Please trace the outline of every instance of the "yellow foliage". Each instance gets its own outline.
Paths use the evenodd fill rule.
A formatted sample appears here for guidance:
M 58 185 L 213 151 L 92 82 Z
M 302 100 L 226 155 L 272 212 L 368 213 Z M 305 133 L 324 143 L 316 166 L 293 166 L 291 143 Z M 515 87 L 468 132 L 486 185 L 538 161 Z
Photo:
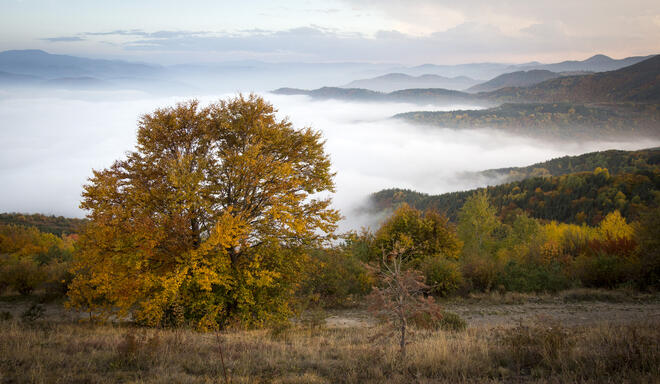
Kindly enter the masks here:
M 136 151 L 104 170 L 96 171 L 84 191 L 81 208 L 88 210 L 90 222 L 81 237 L 72 271 L 76 274 L 70 299 L 70 306 L 100 312 L 132 313 L 137 320 L 149 325 L 160 325 L 166 311 L 175 303 L 183 303 L 186 318 L 207 329 L 233 317 L 259 324 L 273 314 L 280 315 L 287 311 L 286 298 L 299 270 L 297 264 L 302 255 L 297 249 L 302 245 L 319 244 L 332 236 L 339 214 L 330 207 L 330 198 L 316 199 L 315 193 L 334 190 L 329 158 L 324 152 L 320 134 L 308 128 L 297 130 L 286 120 L 276 120 L 274 107 L 259 97 L 251 94 L 247 99 L 241 96 L 204 107 L 193 101 L 155 111 L 140 118 Z
M 598 228 L 599 235 L 604 239 L 628 239 L 632 237 L 634 231 L 633 227 L 626 222 L 625 218 L 623 218 L 618 210 L 616 210 L 605 217 L 601 222 Z

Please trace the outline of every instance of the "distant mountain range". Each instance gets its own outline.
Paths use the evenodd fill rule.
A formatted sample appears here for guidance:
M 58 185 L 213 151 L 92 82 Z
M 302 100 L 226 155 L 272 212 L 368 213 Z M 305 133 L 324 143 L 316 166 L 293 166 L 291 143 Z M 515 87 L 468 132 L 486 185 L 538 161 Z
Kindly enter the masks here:
M 556 78 L 563 76 L 559 73 L 546 70 L 530 70 L 528 71 L 518 71 L 500 75 L 486 82 L 478 84 L 466 89 L 467 92 L 475 93 L 482 92 L 488 92 L 507 87 L 525 87 L 540 83 L 544 81 Z
M 306 90 L 294 88 L 278 88 L 271 93 L 283 95 L 304 95 L 323 100 L 332 99 L 367 102 L 404 102 L 421 104 L 450 105 L 460 103 L 465 103 L 469 105 L 486 106 L 494 105 L 489 100 L 482 98 L 477 98 L 473 95 L 464 92 L 439 88 L 417 89 L 405 89 L 387 93 L 358 88 L 323 87 L 315 90 Z
M 599 54 L 584 61 L 568 61 L 552 64 L 529 63 L 516 65 L 496 63 L 475 63 L 455 65 L 441 65 L 429 64 L 413 67 L 405 67 L 389 64 L 355 63 L 270 63 L 255 61 L 246 61 L 211 63 L 195 63 L 169 66 L 154 64 L 84 58 L 74 56 L 52 54 L 39 50 L 15 50 L 0 52 L 0 87 L 36 87 L 40 86 L 89 89 L 95 86 L 116 89 L 135 89 L 158 92 L 182 92 L 188 94 L 192 92 L 234 92 L 239 89 L 246 91 L 263 91 L 288 85 L 297 87 L 316 88 L 326 84 L 344 84 L 348 87 L 364 88 L 384 92 L 414 88 L 442 88 L 454 90 L 465 89 L 476 85 L 479 79 L 491 79 L 508 72 L 536 70 L 547 70 L 555 72 L 576 71 L 599 71 L 615 69 L 641 61 L 645 57 L 634 57 L 616 60 Z M 522 86 L 516 82 L 503 84 L 503 86 Z
M 612 71 L 636 64 L 654 56 L 643 56 L 633 57 L 617 60 L 604 55 L 596 55 L 583 61 L 566 61 L 552 64 L 530 63 L 515 65 L 508 65 L 493 63 L 479 63 L 448 66 L 428 64 L 401 70 L 401 73 L 391 73 L 373 78 L 352 81 L 341 88 L 360 88 L 383 92 L 390 92 L 398 90 L 416 88 L 442 88 L 454 90 L 464 90 L 471 93 L 488 92 L 507 87 L 527 87 L 548 80 L 565 76 L 583 75 L 594 72 Z M 491 80 L 480 82 L 474 78 L 490 78 Z M 426 71 L 421 76 L 411 76 L 421 71 Z
M 0 52 L 0 71 L 22 75 L 27 75 L 45 79 L 64 78 L 93 77 L 101 79 L 106 79 L 122 77 L 156 77 L 163 71 L 163 67 L 154 65 L 113 60 L 90 59 L 73 56 L 52 54 L 39 50 L 12 50 Z
M 611 102 L 660 102 L 660 54 L 624 68 L 613 71 L 577 76 L 568 76 L 549 80 L 527 87 L 505 88 L 481 95 L 491 100 L 514 102 L 543 102 L 552 103 L 559 102 L 588 103 Z
M 355 80 L 341 87 L 342 88 L 359 88 L 382 92 L 391 92 L 404 89 L 423 88 L 442 88 L 452 90 L 463 90 L 481 82 L 465 76 L 461 76 L 450 78 L 442 76 L 429 74 L 418 76 L 412 76 L 401 73 L 390 73 L 385 75 L 367 79 Z
M 363 89 L 349 88 L 325 87 L 313 90 L 307 90 L 291 88 L 280 88 L 273 92 L 279 94 L 289 94 L 306 95 L 316 98 L 373 101 L 410 101 L 424 103 L 436 100 L 445 102 L 453 100 L 457 103 L 471 102 L 476 105 L 499 104 L 506 102 L 521 103 L 546 103 L 567 102 L 571 103 L 634 102 L 660 102 L 660 56 L 652 56 L 642 62 L 617 70 L 583 75 L 554 77 L 552 73 L 535 71 L 512 74 L 496 80 L 502 84 L 506 82 L 534 82 L 545 76 L 552 78 L 529 86 L 508 87 L 489 92 L 483 92 L 476 94 L 437 88 L 409 89 L 386 93 Z
M 621 59 L 614 59 L 601 54 L 599 54 L 582 61 L 577 61 L 573 60 L 556 63 L 546 64 L 535 62 L 520 64 L 482 63 L 476 63 L 452 65 L 444 65 L 426 64 L 414 67 L 401 67 L 396 69 L 396 72 L 412 75 L 434 74 L 449 77 L 464 76 L 475 79 L 492 79 L 500 75 L 518 71 L 541 70 L 545 70 L 553 72 L 599 72 L 615 70 L 638 63 L 652 57 L 650 56 L 638 56 Z
M 605 55 L 597 54 L 583 61 L 578 61 L 572 60 L 549 64 L 533 63 L 522 64 L 515 67 L 519 70 L 548 70 L 554 72 L 580 72 L 584 71 L 591 72 L 603 72 L 616 70 L 642 62 L 654 56 L 655 55 L 629 57 L 622 59 L 613 59 Z

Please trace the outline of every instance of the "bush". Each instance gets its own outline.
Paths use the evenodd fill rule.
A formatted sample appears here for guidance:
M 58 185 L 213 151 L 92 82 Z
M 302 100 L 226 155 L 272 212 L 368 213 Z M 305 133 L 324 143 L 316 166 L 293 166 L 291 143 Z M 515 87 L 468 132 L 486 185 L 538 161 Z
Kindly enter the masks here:
M 411 324 L 418 328 L 423 329 L 453 331 L 457 332 L 465 330 L 467 327 L 467 322 L 456 313 L 445 311 L 441 311 L 440 316 L 434 316 L 433 314 L 426 312 L 416 312 L 409 320 Z
M 44 282 L 45 276 L 42 270 L 38 266 L 37 264 L 29 260 L 15 260 L 15 259 L 8 262 L 3 271 L 4 278 L 5 278 L 11 288 L 22 295 L 29 295 Z
M 489 255 L 478 256 L 467 256 L 462 262 L 462 273 L 466 281 L 470 288 L 480 291 L 489 291 L 492 289 L 498 274 L 498 263 Z
M 467 322 L 461 317 L 457 314 L 452 312 L 442 311 L 442 316 L 440 320 L 440 329 L 447 331 L 464 331 L 467 327 Z
M 314 250 L 309 261 L 306 266 L 305 276 L 297 294 L 305 307 L 309 305 L 309 298 L 315 298 L 311 301 L 320 301 L 326 306 L 347 306 L 353 304 L 356 298 L 366 295 L 374 284 L 374 280 L 362 262 L 354 254 L 338 249 L 322 249 Z
M 572 283 L 570 279 L 564 274 L 559 264 L 555 263 L 547 265 L 531 262 L 523 262 L 511 261 L 505 265 L 497 280 L 499 286 L 503 286 L 505 291 L 526 292 L 556 292 L 570 287 Z
M 613 288 L 631 279 L 636 266 L 632 263 L 615 255 L 607 254 L 600 254 L 592 255 L 582 254 L 575 260 L 574 267 L 576 276 L 585 286 L 594 287 Z
M 421 265 L 421 269 L 424 274 L 426 284 L 430 287 L 433 294 L 445 297 L 454 293 L 465 283 L 458 263 L 442 257 L 427 257 Z
M 638 244 L 638 252 L 640 259 L 640 263 L 637 283 L 640 288 L 654 287 L 660 290 L 660 206 L 647 212 L 642 215 L 638 224 L 635 229 L 635 237 Z
M 21 314 L 21 319 L 25 322 L 31 323 L 42 318 L 45 314 L 45 310 L 43 306 L 39 304 L 32 304 L 28 309 Z

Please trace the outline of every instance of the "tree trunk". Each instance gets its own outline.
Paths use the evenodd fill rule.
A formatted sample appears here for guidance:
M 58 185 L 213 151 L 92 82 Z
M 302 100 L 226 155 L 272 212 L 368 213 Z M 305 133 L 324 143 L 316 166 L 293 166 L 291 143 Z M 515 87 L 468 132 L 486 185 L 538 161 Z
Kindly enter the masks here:
M 400 339 L 400 348 L 401 358 L 405 357 L 406 347 L 406 328 L 407 326 L 405 318 L 401 318 L 401 326 L 400 330 L 401 334 Z

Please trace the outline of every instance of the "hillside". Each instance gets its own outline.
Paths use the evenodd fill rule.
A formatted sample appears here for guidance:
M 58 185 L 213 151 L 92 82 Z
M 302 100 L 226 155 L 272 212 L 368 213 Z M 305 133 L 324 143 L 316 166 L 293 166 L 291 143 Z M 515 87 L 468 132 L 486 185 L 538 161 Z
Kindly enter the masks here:
M 553 177 L 536 177 L 501 185 L 485 188 L 500 216 L 504 218 L 522 210 L 534 218 L 571 223 L 586 223 L 595 226 L 608 213 L 618 210 L 629 220 L 635 220 L 640 213 L 655 205 L 655 197 L 660 189 L 660 171 L 646 172 L 625 173 L 614 176 L 596 172 L 585 172 Z M 456 221 L 459 210 L 465 202 L 476 190 L 449 193 L 440 195 L 430 195 L 407 190 L 392 189 L 381 191 L 372 195 L 372 202 L 376 210 L 386 210 L 404 202 L 419 209 L 433 209 L 446 213 L 451 220 Z
M 648 171 L 652 172 L 660 170 L 660 147 L 634 151 L 612 150 L 592 152 L 576 156 L 566 156 L 554 159 L 524 167 L 515 167 L 485 170 L 475 174 L 491 179 L 497 179 L 501 183 L 513 182 L 533 177 L 561 176 L 566 174 L 592 171 L 598 167 L 607 168 L 611 175 L 616 175 L 624 173 L 632 173 L 640 171 Z
M 397 114 L 393 118 L 405 120 L 414 123 L 444 128 L 463 129 L 478 129 L 489 128 L 503 130 L 517 135 L 557 139 L 592 139 L 596 137 L 618 138 L 632 135 L 640 137 L 660 137 L 660 110 L 658 104 L 616 105 L 587 105 L 564 103 L 542 104 L 511 104 L 507 103 L 495 108 L 476 110 L 458 110 L 447 112 L 420 111 Z
M 442 88 L 452 90 L 462 90 L 479 83 L 479 81 L 465 76 L 461 76 L 450 78 L 442 76 L 430 74 L 426 74 L 415 77 L 401 73 L 390 73 L 385 75 L 367 79 L 355 80 L 341 87 L 344 88 L 359 88 L 382 92 L 390 92 L 398 90 L 420 88 Z
M 562 77 L 550 80 L 528 87 L 506 88 L 491 92 L 482 94 L 482 96 L 494 101 L 507 102 L 533 102 L 552 103 L 561 102 L 584 103 L 621 102 L 645 102 L 656 103 L 660 102 L 660 56 L 654 56 L 641 62 L 618 70 L 587 75 Z
M 9 225 L 34 226 L 43 232 L 52 233 L 57 235 L 77 233 L 80 229 L 85 220 L 76 218 L 68 218 L 60 216 L 37 214 L 5 213 L 0 213 L 0 225 Z
M 518 178 L 519 180 L 486 188 L 500 215 L 504 217 L 511 213 L 522 210 L 537 218 L 564 222 L 596 224 L 608 213 L 618 209 L 626 218 L 633 219 L 648 206 L 655 206 L 660 188 L 660 147 L 637 151 L 611 151 L 595 152 L 577 156 L 559 158 L 525 167 L 490 170 L 481 173 L 488 176 L 501 175 Z M 389 210 L 404 202 L 419 209 L 436 209 L 447 214 L 451 220 L 457 220 L 457 214 L 467 198 L 477 190 L 465 191 L 434 195 L 400 189 L 386 189 L 371 195 L 372 209 L 376 211 Z M 609 169 L 601 172 L 598 167 Z
M 477 93 L 480 92 L 488 92 L 507 87 L 525 87 L 540 83 L 547 80 L 556 78 L 562 76 L 558 73 L 545 70 L 531 70 L 529 71 L 518 71 L 501 75 L 486 82 L 478 84 L 466 89 L 467 92 Z

